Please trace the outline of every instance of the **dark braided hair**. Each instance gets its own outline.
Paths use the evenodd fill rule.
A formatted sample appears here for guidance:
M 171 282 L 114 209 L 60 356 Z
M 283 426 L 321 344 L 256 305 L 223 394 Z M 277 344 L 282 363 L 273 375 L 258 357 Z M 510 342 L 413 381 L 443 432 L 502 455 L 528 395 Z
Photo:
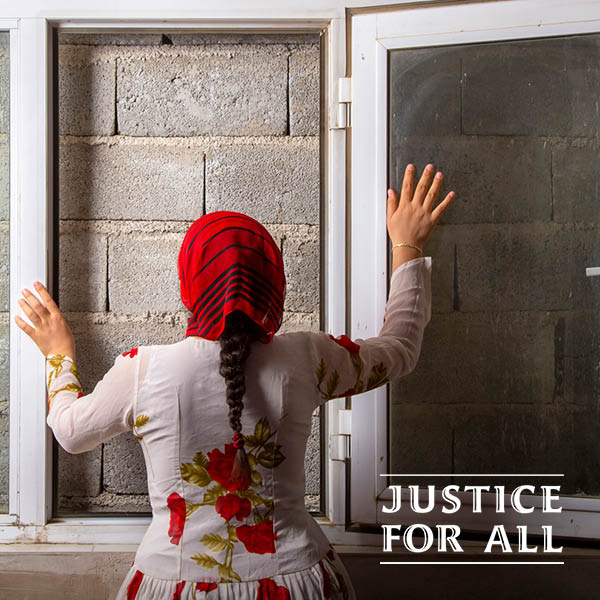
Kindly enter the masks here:
M 250 469 L 244 448 L 244 441 L 242 433 L 241 416 L 243 408 L 243 396 L 245 392 L 245 378 L 244 367 L 251 350 L 251 344 L 264 334 L 264 330 L 243 312 L 238 310 L 234 310 L 226 316 L 225 327 L 219 339 L 221 349 L 219 373 L 224 377 L 226 384 L 226 400 L 229 407 L 229 424 L 234 432 L 232 437 L 234 446 L 237 450 L 231 475 L 233 481 L 250 477 Z

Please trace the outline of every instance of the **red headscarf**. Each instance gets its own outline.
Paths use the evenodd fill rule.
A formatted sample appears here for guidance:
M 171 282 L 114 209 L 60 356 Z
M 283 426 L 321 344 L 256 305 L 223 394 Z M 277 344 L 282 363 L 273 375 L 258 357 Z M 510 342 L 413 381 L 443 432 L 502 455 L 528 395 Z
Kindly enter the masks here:
M 232 311 L 241 310 L 266 331 L 260 341 L 264 343 L 270 342 L 281 324 L 286 290 L 286 282 L 281 251 L 265 227 L 254 219 L 242 213 L 231 211 L 215 211 L 202 216 L 193 223 L 186 233 L 178 256 L 178 269 L 182 302 L 193 314 L 188 320 L 186 336 L 195 335 L 211 340 L 217 340 L 223 331 L 226 317 Z

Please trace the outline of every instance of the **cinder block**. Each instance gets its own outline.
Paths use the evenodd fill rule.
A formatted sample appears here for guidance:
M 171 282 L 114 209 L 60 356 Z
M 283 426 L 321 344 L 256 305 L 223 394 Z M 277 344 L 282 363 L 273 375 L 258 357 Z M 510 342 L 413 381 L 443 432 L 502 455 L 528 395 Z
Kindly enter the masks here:
M 427 136 L 446 136 L 459 135 L 461 131 L 460 107 L 461 103 L 461 49 L 449 47 L 438 47 L 431 49 L 407 49 L 390 51 L 390 127 L 392 143 L 397 137 L 410 135 Z
M 59 498 L 59 505 L 58 510 L 59 514 L 80 513 L 132 513 L 145 514 L 151 517 L 151 507 L 148 494 L 119 494 L 103 491 L 97 497 L 78 496 L 68 497 L 64 496 Z
M 90 393 L 106 373 L 113 365 L 118 355 L 137 346 L 159 344 L 169 344 L 182 340 L 185 336 L 185 324 L 183 319 L 179 323 L 174 319 L 146 319 L 130 320 L 112 319 L 107 322 L 97 322 L 86 316 L 82 317 L 72 312 L 64 315 L 72 329 L 76 343 L 76 358 L 84 394 Z
M 457 284 L 460 310 L 468 311 L 495 310 L 545 310 L 591 308 L 596 307 L 600 283 L 596 278 L 585 276 L 585 267 L 600 264 L 600 241 L 595 230 L 579 228 L 572 225 L 539 222 L 528 224 L 507 224 L 500 226 L 479 227 L 470 231 L 465 227 L 456 228 L 457 258 Z
M 449 421 L 447 408 L 438 406 L 407 404 L 413 401 L 408 398 L 401 404 L 395 404 L 390 407 L 390 428 L 391 434 L 390 473 L 452 473 L 452 428 Z M 429 484 L 440 485 L 451 483 L 448 478 L 437 477 L 426 480 L 420 477 L 418 483 L 424 486 Z M 394 477 L 390 482 L 395 485 L 416 484 L 414 478 L 406 477 Z M 387 472 L 382 465 L 381 472 Z
M 284 310 L 282 324 L 277 334 L 283 334 L 288 332 L 301 331 L 311 331 L 316 332 L 320 330 L 320 318 L 318 310 L 312 313 L 297 313 Z
M 524 482 L 522 478 L 502 478 L 502 482 L 489 482 L 490 485 L 503 484 L 509 489 L 524 483 L 561 485 L 560 495 L 579 493 L 597 495 L 600 490 L 600 451 L 597 433 L 600 423 L 597 410 L 576 411 L 555 405 L 536 408 L 535 412 L 525 411 L 519 407 L 509 406 L 496 407 L 491 414 L 466 414 L 464 421 L 455 427 L 454 460 L 455 473 L 564 473 L 564 477 Z M 471 484 L 486 485 L 480 478 L 472 478 Z M 460 485 L 467 483 L 467 478 L 461 478 Z
M 138 313 L 187 310 L 181 301 L 177 262 L 178 256 L 185 233 L 165 233 L 163 234 L 136 234 L 111 236 L 109 243 L 109 263 L 108 267 L 109 289 L 109 308 L 112 312 L 130 314 Z
M 291 52 L 289 59 L 289 89 L 290 135 L 305 135 L 319 136 L 320 126 L 320 51 L 318 43 L 298 48 Z
M 600 319 L 597 308 L 587 310 L 580 310 L 562 313 L 558 312 L 554 313 L 556 321 L 555 328 L 555 401 L 561 401 L 566 403 L 590 408 L 595 406 L 600 395 L 600 383 L 598 379 L 598 364 L 600 364 Z
M 216 148 L 206 155 L 206 211 L 231 210 L 242 212 L 264 223 L 297 223 L 318 224 L 320 195 L 319 184 L 319 153 L 318 138 L 297 139 L 294 143 L 234 144 Z
M 0 220 L 9 220 L 10 189 L 9 184 L 10 177 L 9 158 L 9 139 L 8 134 L 0 134 Z
M 81 64 L 72 64 L 61 60 L 63 53 L 59 47 L 59 111 L 59 134 L 64 135 L 76 135 L 80 136 L 95 135 L 112 135 L 116 132 L 115 113 L 115 60 L 102 60 L 94 61 L 92 47 L 81 47 Z
M 78 454 L 68 454 L 58 443 L 58 492 L 59 496 L 84 496 L 93 497 L 101 493 L 102 469 L 102 447 L 101 445 L 87 452 Z
M 432 313 L 449 312 L 454 311 L 455 296 L 455 251 L 456 243 L 453 228 L 440 224 L 433 231 L 423 249 L 423 256 L 432 256 L 432 273 L 431 277 L 432 295 Z M 393 253 L 398 251 L 389 251 Z
M 9 287 L 10 275 L 9 252 L 10 241 L 9 222 L 7 221 L 0 221 L 0 311 L 9 311 Z M 16 303 L 19 296 L 18 295 L 12 300 Z M 23 313 L 17 313 L 22 315 Z
M 203 153 L 197 149 L 177 146 L 145 144 L 90 145 L 85 143 L 62 143 L 60 150 L 60 219 L 109 219 L 194 220 L 202 215 L 204 178 Z
M 598 67 L 599 50 L 595 39 L 589 43 L 571 42 L 569 38 L 482 44 L 465 48 L 462 55 L 463 66 L 462 107 L 462 133 L 469 135 L 547 135 L 597 137 L 600 128 L 596 100 L 600 91 L 600 73 Z
M 169 33 L 168 37 L 174 45 L 200 45 L 233 44 L 259 44 L 263 45 L 268 44 L 308 44 L 318 42 L 320 37 L 318 33 L 271 33 L 267 32 L 255 33 L 208 32 L 196 31 L 195 32 Z
M 8 133 L 10 120 L 10 67 L 9 32 L 0 32 L 0 133 Z
M 130 32 L 122 34 L 118 33 L 81 33 L 59 32 L 58 37 L 58 41 L 60 45 L 100 45 L 135 46 L 158 45 L 162 44 L 163 35 L 160 33 L 134 33 Z
M 317 236 L 319 231 L 315 231 L 315 235 L 303 238 L 295 237 L 292 231 L 283 241 L 283 256 L 286 279 L 286 296 L 284 304 L 284 309 L 289 311 L 306 312 L 318 311 L 320 295 L 320 242 Z
M 457 195 L 441 217 L 439 223 L 506 223 L 551 220 L 552 201 L 551 180 L 551 146 L 545 146 L 545 140 L 525 137 L 516 138 L 498 137 L 431 137 L 415 136 L 393 138 L 390 186 L 400 194 L 406 166 L 412 162 L 416 167 L 415 188 L 427 164 L 432 163 L 436 171 L 441 170 L 444 176 L 433 207 L 438 206 L 451 190 Z
M 138 136 L 164 136 L 221 135 L 235 136 L 254 135 L 285 135 L 287 130 L 287 48 L 282 45 L 257 46 L 249 45 L 218 46 L 205 48 L 187 47 L 185 51 L 180 50 L 166 51 L 148 61 L 144 55 L 139 58 L 119 58 L 117 69 L 117 109 L 119 134 Z
M 311 417 L 311 431 L 307 442 L 307 446 L 305 458 L 305 494 L 320 494 L 320 420 L 318 414 Z
M 600 158 L 600 151 L 591 147 L 575 147 L 571 146 L 553 149 L 552 175 L 553 179 L 553 220 L 560 222 L 578 222 L 590 224 L 597 224 L 600 219 L 599 202 L 600 178 L 598 172 L 598 166 Z
M 107 235 L 86 231 L 61 233 L 59 244 L 60 249 L 59 260 L 59 295 L 58 302 L 62 311 L 104 311 L 106 307 Z
M 420 358 L 413 372 L 392 382 L 391 404 L 449 404 L 476 405 L 481 403 L 496 404 L 552 403 L 554 392 L 554 320 L 551 314 L 532 312 L 480 312 L 466 313 L 454 312 L 435 315 L 425 329 Z
M 103 446 L 104 457 L 103 468 L 103 477 L 104 489 L 109 492 L 124 494 L 129 493 L 148 494 L 147 472 L 141 444 L 130 431 L 115 437 Z

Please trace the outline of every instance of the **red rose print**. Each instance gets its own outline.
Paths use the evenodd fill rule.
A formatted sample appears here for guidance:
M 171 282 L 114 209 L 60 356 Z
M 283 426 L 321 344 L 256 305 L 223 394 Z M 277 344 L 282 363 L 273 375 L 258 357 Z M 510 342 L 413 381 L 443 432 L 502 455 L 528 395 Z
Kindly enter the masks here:
M 217 589 L 217 584 L 213 582 L 197 582 L 196 587 L 196 591 L 203 591 L 208 592 L 212 590 Z
M 133 577 L 128 586 L 127 591 L 127 600 L 133 600 L 136 598 L 137 592 L 139 588 L 143 578 L 143 574 L 140 570 L 136 570 L 136 572 Z
M 273 520 L 266 520 L 256 525 L 242 525 L 236 527 L 236 534 L 240 541 L 242 541 L 248 552 L 261 554 L 270 553 L 275 553 L 274 539 L 278 536 L 273 532 Z
M 83 396 L 84 396 L 83 392 L 78 392 L 78 396 L 77 397 L 79 398 Z
M 251 480 L 245 476 L 239 477 L 234 480 L 230 479 L 235 455 L 237 450 L 232 444 L 225 444 L 225 455 L 218 449 L 211 450 L 207 454 L 209 460 L 206 466 L 206 470 L 212 478 L 229 491 L 242 490 L 248 489 Z
M 181 592 L 186 582 L 184 581 L 180 581 L 182 582 L 178 582 L 172 598 L 171 600 L 180 600 L 181 598 Z
M 128 355 L 132 358 L 136 356 L 138 352 L 138 348 L 136 347 L 127 352 L 122 353 L 122 356 L 126 356 Z
M 250 514 L 252 506 L 250 501 L 246 498 L 241 498 L 234 494 L 227 494 L 227 495 L 219 497 L 216 502 L 215 509 L 222 517 L 228 521 L 235 516 L 240 522 Z
M 288 589 L 284 586 L 277 585 L 272 578 L 259 579 L 259 586 L 256 600 L 290 600 L 290 594 Z
M 333 335 L 329 334 L 329 337 L 337 343 L 345 348 L 351 353 L 357 353 L 360 349 L 360 345 L 356 344 L 346 335 L 342 334 L 336 338 Z
M 173 492 L 167 499 L 167 504 L 170 510 L 170 518 L 168 534 L 171 537 L 170 542 L 178 546 L 183 531 L 186 512 L 186 506 L 185 499 L 175 492 Z

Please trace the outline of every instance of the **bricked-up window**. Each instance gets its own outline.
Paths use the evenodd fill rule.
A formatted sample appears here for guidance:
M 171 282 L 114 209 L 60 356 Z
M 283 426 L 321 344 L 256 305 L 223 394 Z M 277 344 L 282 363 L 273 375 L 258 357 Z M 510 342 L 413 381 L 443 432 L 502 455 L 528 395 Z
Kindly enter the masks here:
M 406 163 L 414 161 L 420 174 L 428 161 L 444 172 L 447 184 L 441 198 L 451 189 L 457 190 L 458 198 L 442 218 L 427 247 L 433 259 L 433 314 L 424 336 L 421 358 L 414 372 L 390 386 L 390 468 L 392 473 L 565 473 L 561 480 L 540 479 L 539 484 L 561 484 L 561 495 L 600 496 L 600 377 L 600 278 L 586 276 L 586 267 L 600 266 L 599 112 L 600 78 L 600 34 L 399 50 L 390 52 L 390 186 L 400 187 Z M 537 480 L 507 479 L 486 481 L 454 477 L 419 481 L 423 484 L 519 485 Z M 394 484 L 414 483 L 414 479 L 397 477 Z
M 0 513 L 8 513 L 8 501 L 9 479 L 8 475 L 9 459 L 9 300 L 9 148 L 9 105 L 10 97 L 9 64 L 9 32 L 0 31 Z
M 283 326 L 279 331 L 320 330 L 319 34 L 244 34 L 168 33 L 121 34 L 59 33 L 59 303 L 74 331 L 84 391 L 93 389 L 119 353 L 139 344 L 169 344 L 183 339 L 189 313 L 180 301 L 176 259 L 185 232 L 192 222 L 206 212 L 226 209 L 243 211 L 263 223 L 283 250 L 288 285 Z M 146 471 L 141 447 L 129 432 L 89 452 L 70 456 L 58 444 L 58 514 L 149 512 Z M 320 510 L 319 412 L 315 411 L 306 464 L 306 503 L 310 510 Z

